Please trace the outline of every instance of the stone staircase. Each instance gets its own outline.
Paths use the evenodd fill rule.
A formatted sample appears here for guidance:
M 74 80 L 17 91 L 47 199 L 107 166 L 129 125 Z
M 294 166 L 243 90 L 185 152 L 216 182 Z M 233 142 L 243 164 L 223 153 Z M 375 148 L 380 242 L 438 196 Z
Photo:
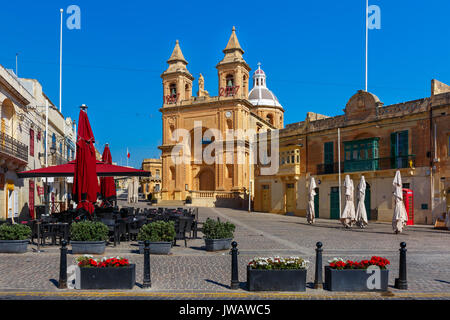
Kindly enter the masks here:
M 155 205 L 158 206 L 164 206 L 179 207 L 183 207 L 184 205 L 184 201 L 180 200 L 161 200 Z

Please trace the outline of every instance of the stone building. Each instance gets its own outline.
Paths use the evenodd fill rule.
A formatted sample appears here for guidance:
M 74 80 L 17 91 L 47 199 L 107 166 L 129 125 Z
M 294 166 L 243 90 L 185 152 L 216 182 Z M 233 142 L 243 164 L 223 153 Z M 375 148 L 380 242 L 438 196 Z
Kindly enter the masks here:
M 316 217 L 324 218 L 339 219 L 339 162 L 342 181 L 348 173 L 356 186 L 363 174 L 367 183 L 365 203 L 369 220 L 391 221 L 393 212 L 392 183 L 396 169 L 401 171 L 403 187 L 413 191 L 414 203 L 414 223 L 423 224 L 431 224 L 450 207 L 450 198 L 449 164 L 450 158 L 450 87 L 436 80 L 431 80 L 431 97 L 385 106 L 374 94 L 360 90 L 351 97 L 344 109 L 344 114 L 333 117 L 329 117 L 310 112 L 304 121 L 287 125 L 284 129 L 280 130 L 280 167 L 277 175 L 267 176 L 257 176 L 254 204 L 255 210 L 284 214 L 290 212 L 301 217 L 306 215 L 308 190 L 310 177 L 314 177 L 317 185 L 315 201 Z M 340 143 L 338 146 L 338 127 L 340 132 Z
M 187 69 L 187 62 L 182 53 L 178 39 L 168 62 L 169 68 L 161 74 L 163 86 L 163 105 L 161 109 L 163 125 L 163 143 L 159 148 L 162 152 L 162 183 L 161 196 L 163 200 L 185 200 L 187 196 L 191 196 L 193 205 L 213 206 L 217 205 L 242 207 L 255 172 L 249 167 L 249 138 L 243 136 L 227 137 L 229 130 L 249 132 L 249 128 L 258 133 L 283 127 L 283 109 L 274 95 L 267 89 L 264 72 L 259 68 L 253 76 L 253 88 L 250 93 L 250 67 L 243 57 L 244 51 L 240 46 L 234 27 L 224 51 L 224 57 L 216 66 L 218 74 L 218 96 L 210 96 L 205 87 L 205 80 L 201 74 L 198 80 L 198 95 L 192 96 L 194 78 Z M 213 158 L 232 159 L 232 161 L 217 161 L 213 163 L 206 161 L 204 157 L 199 158 L 194 146 L 198 142 L 201 155 L 206 152 L 213 142 L 225 146 L 229 143 L 240 146 L 229 152 L 225 151 L 215 153 L 215 149 L 211 154 Z M 177 151 L 176 144 L 182 141 L 173 136 L 180 131 L 176 129 L 183 129 L 189 134 L 185 138 L 191 142 L 191 149 Z M 185 157 L 191 159 L 180 164 L 176 163 L 176 156 Z M 208 136 L 209 129 L 217 130 L 215 134 Z M 197 126 L 200 136 L 196 135 Z M 201 126 L 196 125 L 201 120 Z
M 0 65 L 0 94 L 1 116 L 0 167 L 0 219 L 22 216 L 27 217 L 34 212 L 34 205 L 38 205 L 43 203 L 44 180 L 39 178 L 27 179 L 22 179 L 17 176 L 18 172 L 28 170 L 38 169 L 45 166 L 46 155 L 48 165 L 61 164 L 68 161 L 66 154 L 74 158 L 74 148 L 66 142 L 66 137 L 73 139 L 75 132 L 70 133 L 70 127 L 74 130 L 74 125 L 70 119 L 65 119 L 44 93 L 38 80 L 18 78 L 13 71 L 6 69 Z M 66 200 L 68 185 L 64 179 L 49 179 L 48 184 L 50 193 L 49 200 L 53 202 L 53 209 L 59 210 L 61 204 Z M 48 104 L 48 118 L 47 151 L 45 146 L 46 110 L 46 100 Z
M 162 159 L 155 159 L 147 158 L 149 159 L 144 159 L 141 166 L 141 170 L 150 171 L 150 177 L 141 177 L 140 180 L 141 190 L 143 195 L 145 199 L 148 199 L 149 194 L 152 194 L 152 198 L 160 198 L 161 185 L 162 181 Z

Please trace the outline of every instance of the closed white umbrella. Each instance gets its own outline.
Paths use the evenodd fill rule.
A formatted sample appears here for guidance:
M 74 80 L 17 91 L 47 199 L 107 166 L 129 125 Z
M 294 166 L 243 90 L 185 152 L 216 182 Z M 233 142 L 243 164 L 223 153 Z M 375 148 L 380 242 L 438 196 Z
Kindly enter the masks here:
M 392 221 L 392 225 L 395 233 L 400 233 L 403 231 L 403 227 L 406 226 L 408 219 L 407 213 L 403 201 L 402 186 L 402 182 L 401 178 L 400 171 L 397 171 L 394 178 L 393 183 L 393 195 L 395 204 L 393 217 Z
M 134 193 L 133 179 L 128 179 L 128 203 L 131 203 L 133 200 L 133 191 Z
M 366 184 L 364 176 L 362 176 L 359 184 L 358 185 L 357 194 L 357 198 L 358 202 L 356 210 L 356 223 L 362 228 L 363 228 L 368 225 L 367 214 L 365 206 L 365 198 Z
M 315 181 L 316 180 L 312 177 L 311 177 L 309 189 L 309 199 L 307 209 L 307 214 L 306 219 L 307 217 L 307 222 L 310 224 L 314 223 L 315 215 L 314 202 L 314 198 L 316 194 L 315 189 L 317 187 Z
M 355 207 L 354 204 L 353 199 L 354 189 L 353 182 L 350 178 L 349 175 L 346 175 L 344 183 L 346 203 L 340 219 L 344 226 L 347 228 L 351 226 L 355 223 L 356 219 Z
M 133 194 L 134 198 L 134 202 L 137 203 L 138 203 L 139 189 L 139 181 L 137 177 L 134 177 L 134 192 Z

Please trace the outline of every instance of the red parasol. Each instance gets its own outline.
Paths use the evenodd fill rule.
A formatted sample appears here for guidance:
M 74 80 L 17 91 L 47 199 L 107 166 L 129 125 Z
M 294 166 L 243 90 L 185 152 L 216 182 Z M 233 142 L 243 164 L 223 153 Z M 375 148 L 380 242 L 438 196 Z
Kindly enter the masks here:
M 116 200 L 116 189 L 114 179 L 113 177 L 103 177 L 101 178 L 100 179 L 100 186 L 101 194 L 103 201 L 102 205 L 104 205 L 108 202 L 110 202 Z M 107 143 L 104 149 L 102 157 L 102 161 L 107 164 L 112 164 L 112 159 L 109 147 L 109 143 L 108 145 Z
M 48 177 L 74 177 L 75 160 L 62 165 L 52 166 L 47 167 L 33 170 L 25 171 L 17 173 L 19 178 L 25 178 Z M 131 176 L 142 176 L 149 177 L 151 172 L 127 167 L 114 165 L 105 163 L 97 160 L 96 165 L 96 171 L 98 177 Z
M 95 140 L 89 121 L 87 114 L 84 109 L 88 108 L 83 105 L 80 111 L 78 123 L 77 144 L 76 157 L 74 169 L 73 196 L 73 200 L 78 203 L 77 209 L 83 208 L 91 214 L 93 214 L 95 208 L 93 204 L 97 201 L 97 194 L 99 193 L 99 189 L 96 170 L 96 157 L 94 144 Z

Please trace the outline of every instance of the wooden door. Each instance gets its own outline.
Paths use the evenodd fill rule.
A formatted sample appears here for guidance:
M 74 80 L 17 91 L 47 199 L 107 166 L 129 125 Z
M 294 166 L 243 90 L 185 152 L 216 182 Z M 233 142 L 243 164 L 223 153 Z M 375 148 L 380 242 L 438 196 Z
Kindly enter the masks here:
M 270 194 L 271 190 L 270 189 L 270 185 L 262 185 L 262 208 L 261 208 L 263 212 L 270 212 L 271 208 L 270 202 L 271 200 Z
M 296 194 L 295 183 L 287 183 L 286 186 L 286 212 L 294 212 L 296 208 Z
M 339 204 L 339 188 L 337 187 L 331 187 L 330 198 L 330 219 L 340 219 Z

